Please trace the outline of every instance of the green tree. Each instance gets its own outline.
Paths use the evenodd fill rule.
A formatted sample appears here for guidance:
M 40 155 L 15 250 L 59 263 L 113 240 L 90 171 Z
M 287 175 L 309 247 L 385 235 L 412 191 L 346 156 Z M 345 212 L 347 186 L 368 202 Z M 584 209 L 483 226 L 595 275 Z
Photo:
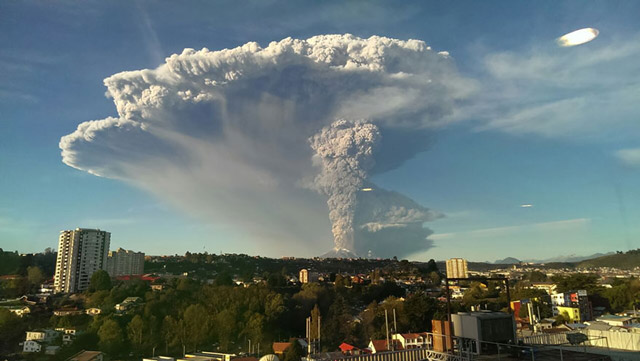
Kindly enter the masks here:
M 265 330 L 266 321 L 265 316 L 259 313 L 254 313 L 249 316 L 248 321 L 242 333 L 251 341 L 252 345 L 257 345 L 263 341 L 263 337 Z
M 130 343 L 139 354 L 143 352 L 143 336 L 145 335 L 147 327 L 146 327 L 145 323 L 140 315 L 136 315 L 127 325 L 127 332 L 128 338 Z
M 557 292 L 564 292 L 582 290 L 586 290 L 589 295 L 601 293 L 602 289 L 598 282 L 599 276 L 596 274 L 587 274 L 577 273 L 566 276 L 562 276 L 560 275 L 552 277 L 552 281 L 557 285 Z
M 207 338 L 209 326 L 206 309 L 200 305 L 189 305 L 186 309 L 183 315 L 187 341 L 192 350 L 196 350 L 198 346 L 202 344 Z
M 235 338 L 238 333 L 238 327 L 237 322 L 238 318 L 234 309 L 228 308 L 225 309 L 216 316 L 216 329 L 218 336 L 220 347 L 222 351 L 230 351 L 232 342 L 235 341 Z
M 18 343 L 21 337 L 24 336 L 25 326 L 26 325 L 18 316 L 6 309 L 0 307 L 0 350 L 5 351 L 12 350 Z
M 434 315 L 438 309 L 438 301 L 434 298 L 428 296 L 422 292 L 418 292 L 409 296 L 404 303 L 404 313 L 406 316 L 409 331 L 418 332 L 430 329 L 432 320 Z
M 29 282 L 32 286 L 38 287 L 43 281 L 45 279 L 45 275 L 44 274 L 40 268 L 36 266 L 31 266 L 27 268 L 27 278 Z
M 282 361 L 300 361 L 301 359 L 304 355 L 304 351 L 300 343 L 297 339 L 293 340 L 289 346 L 285 351 L 284 356 L 284 360 Z
M 231 286 L 234 284 L 232 278 L 230 274 L 226 272 L 222 272 L 216 277 L 215 281 L 215 285 L 218 286 Z
M 123 347 L 124 343 L 124 337 L 121 328 L 117 322 L 111 319 L 106 319 L 98 331 L 99 343 L 99 348 L 103 351 L 113 356 L 118 354 Z
M 109 290 L 112 288 L 111 279 L 109 275 L 106 271 L 102 270 L 97 270 L 99 271 L 94 272 L 91 278 L 90 282 L 89 291 L 92 292 L 105 290 Z

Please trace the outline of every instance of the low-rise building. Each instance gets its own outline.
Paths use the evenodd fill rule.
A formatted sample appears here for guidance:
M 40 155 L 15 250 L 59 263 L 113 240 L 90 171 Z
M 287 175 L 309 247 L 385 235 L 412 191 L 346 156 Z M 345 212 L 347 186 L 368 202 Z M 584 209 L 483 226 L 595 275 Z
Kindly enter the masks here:
M 102 313 L 101 309 L 99 308 L 89 308 L 85 310 L 85 313 L 92 316 L 98 315 Z
M 427 333 L 404 333 L 400 334 L 396 334 L 392 335 L 392 339 L 400 341 L 402 345 L 403 349 L 410 349 L 430 347 L 431 345 L 431 340 Z
M 599 317 L 595 320 L 606 323 L 611 326 L 625 326 L 629 325 L 633 323 L 633 321 L 632 317 L 613 315 L 606 315 Z
M 54 310 L 54 315 L 59 316 L 61 316 L 80 315 L 84 313 L 84 310 L 82 310 L 76 307 L 65 307 L 60 309 Z
M 26 353 L 37 353 L 41 351 L 43 346 L 43 343 L 39 341 L 33 340 L 25 340 L 23 344 L 23 352 Z
M 45 330 L 41 330 L 27 331 L 26 334 L 26 338 L 25 338 L 27 341 L 32 340 L 40 342 L 50 342 L 54 340 L 59 334 L 57 331 L 49 329 L 43 329 Z
M 16 315 L 20 317 L 22 317 L 27 314 L 31 313 L 31 310 L 29 306 L 15 305 L 13 306 L 0 306 L 2 308 L 4 308 L 8 310 Z
M 141 302 L 141 298 L 139 297 L 127 297 L 120 303 L 115 305 L 115 310 L 120 311 L 125 311 L 137 305 Z
M 371 353 L 375 353 L 391 351 L 396 351 L 403 350 L 402 343 L 398 340 L 392 339 L 388 346 L 387 340 L 383 339 L 384 340 L 371 340 L 368 346 L 368 349 L 371 350 Z

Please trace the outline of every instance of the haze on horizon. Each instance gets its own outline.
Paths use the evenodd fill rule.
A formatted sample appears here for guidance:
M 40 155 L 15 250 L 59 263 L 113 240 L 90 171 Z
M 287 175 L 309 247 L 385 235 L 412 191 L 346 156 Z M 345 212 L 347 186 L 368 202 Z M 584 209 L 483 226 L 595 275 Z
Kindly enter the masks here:
M 0 130 L 0 245 L 26 253 L 55 246 L 58 230 L 89 226 L 112 232 L 112 245 L 154 254 L 209 251 L 268 255 L 316 256 L 333 248 L 364 255 L 416 259 L 463 257 L 473 260 L 493 260 L 509 256 L 527 259 L 637 248 L 639 207 L 640 152 L 637 98 L 640 94 L 640 29 L 630 14 L 640 7 L 630 3 L 614 8 L 599 3 L 574 8 L 574 2 L 481 6 L 472 2 L 446 7 L 436 4 L 353 1 L 303 5 L 290 2 L 250 3 L 251 11 L 241 10 L 229 2 L 181 8 L 177 5 L 70 3 L 54 6 L 39 2 L 1 3 L 0 43 L 6 51 L 0 54 L 0 106 L 5 110 Z M 561 48 L 556 41 L 560 36 L 588 26 L 598 30 L 595 40 Z

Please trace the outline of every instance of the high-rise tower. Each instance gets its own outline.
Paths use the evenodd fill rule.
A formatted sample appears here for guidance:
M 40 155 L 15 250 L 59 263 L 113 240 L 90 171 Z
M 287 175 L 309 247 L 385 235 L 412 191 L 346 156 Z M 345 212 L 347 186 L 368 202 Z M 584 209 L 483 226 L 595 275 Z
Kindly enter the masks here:
M 452 258 L 446 261 L 446 268 L 447 278 L 468 278 L 468 274 L 467 261 L 461 258 Z
M 87 290 L 91 277 L 95 271 L 102 269 L 106 269 L 107 258 L 110 242 L 110 233 L 96 229 L 88 229 L 78 228 L 75 230 L 65 230 L 60 233 L 55 275 L 54 280 L 54 287 L 56 292 L 72 293 Z

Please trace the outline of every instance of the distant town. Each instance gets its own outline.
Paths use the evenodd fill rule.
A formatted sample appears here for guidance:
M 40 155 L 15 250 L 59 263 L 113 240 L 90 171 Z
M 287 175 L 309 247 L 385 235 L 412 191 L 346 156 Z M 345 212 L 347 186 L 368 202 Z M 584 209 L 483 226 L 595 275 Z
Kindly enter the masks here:
M 32 255 L 0 249 L 0 355 L 7 360 L 66 360 L 247 361 L 350 360 L 359 361 L 508 359 L 555 360 L 628 360 L 640 350 L 640 250 L 614 253 L 576 262 L 535 264 L 525 262 L 477 263 L 453 257 L 445 261 L 414 262 L 396 259 L 267 257 L 232 254 L 187 253 L 183 255 L 155 256 L 124 249 L 110 250 L 111 232 L 95 229 L 79 228 L 60 232 L 57 246 Z

